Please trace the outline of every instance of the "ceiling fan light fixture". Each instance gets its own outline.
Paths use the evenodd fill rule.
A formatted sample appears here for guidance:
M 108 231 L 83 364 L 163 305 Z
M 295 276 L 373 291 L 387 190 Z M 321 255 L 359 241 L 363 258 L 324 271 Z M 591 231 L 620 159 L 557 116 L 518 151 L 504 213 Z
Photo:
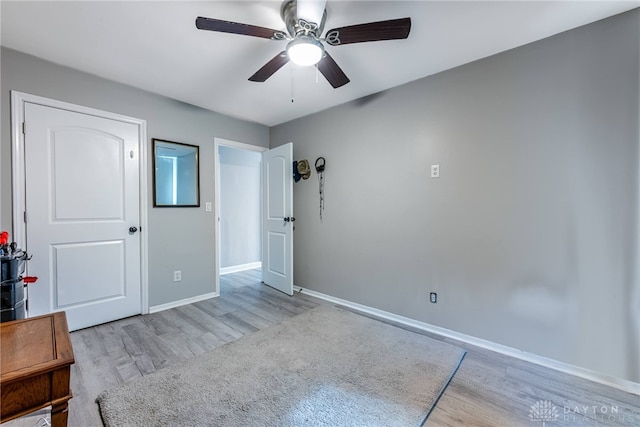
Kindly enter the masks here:
M 289 59 L 295 64 L 301 66 L 309 66 L 317 64 L 321 60 L 324 53 L 324 48 L 321 42 L 309 35 L 302 35 L 297 37 L 288 44 L 286 49 Z

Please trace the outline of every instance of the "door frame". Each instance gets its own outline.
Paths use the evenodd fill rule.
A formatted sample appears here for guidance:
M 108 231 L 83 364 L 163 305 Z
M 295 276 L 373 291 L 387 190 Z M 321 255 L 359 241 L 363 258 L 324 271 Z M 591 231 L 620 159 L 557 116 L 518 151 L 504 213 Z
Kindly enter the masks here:
M 220 237 L 220 168 L 219 147 L 223 146 L 226 147 L 263 153 L 270 148 L 214 137 L 214 175 L 215 183 L 214 190 L 215 238 L 215 291 L 216 295 L 220 296 L 220 248 L 221 244 Z M 262 213 L 262 197 L 260 197 L 260 209 Z M 262 172 L 260 175 L 261 185 L 260 187 L 262 192 Z M 263 257 L 261 253 L 261 262 Z
M 140 236 L 140 260 L 141 312 L 146 315 L 149 311 L 148 299 L 148 209 L 147 160 L 148 156 L 147 137 L 147 125 L 146 120 L 136 118 L 57 100 L 12 90 L 11 95 L 11 125 L 12 147 L 12 227 L 13 237 L 19 247 L 26 247 L 26 229 L 24 219 L 26 208 L 25 194 L 26 190 L 26 175 L 25 171 L 26 163 L 24 142 L 23 124 L 25 120 L 25 102 L 99 117 L 133 124 L 138 127 L 138 134 L 140 151 L 139 156 L 139 165 L 140 185 L 139 192 Z

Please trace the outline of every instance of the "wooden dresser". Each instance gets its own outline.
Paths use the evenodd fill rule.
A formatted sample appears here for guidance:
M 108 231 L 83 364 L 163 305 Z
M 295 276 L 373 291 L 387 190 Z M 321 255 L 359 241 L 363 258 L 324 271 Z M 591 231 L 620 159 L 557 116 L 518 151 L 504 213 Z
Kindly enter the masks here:
M 68 415 L 68 401 L 72 396 L 70 388 L 70 365 L 74 363 L 74 357 L 65 312 L 57 312 L 52 314 L 8 322 L 0 323 L 0 423 L 16 418 L 45 407 L 52 405 L 51 422 L 53 427 L 66 426 Z

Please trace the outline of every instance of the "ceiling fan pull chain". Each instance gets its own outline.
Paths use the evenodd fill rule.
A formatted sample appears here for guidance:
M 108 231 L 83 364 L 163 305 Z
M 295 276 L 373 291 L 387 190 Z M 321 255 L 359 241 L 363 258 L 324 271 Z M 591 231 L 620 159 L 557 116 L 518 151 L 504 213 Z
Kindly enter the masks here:
M 319 74 L 318 66 L 316 63 L 315 68 L 315 75 L 316 85 L 319 81 L 319 76 L 318 78 Z
M 291 103 L 294 103 L 294 67 L 292 63 L 291 68 Z

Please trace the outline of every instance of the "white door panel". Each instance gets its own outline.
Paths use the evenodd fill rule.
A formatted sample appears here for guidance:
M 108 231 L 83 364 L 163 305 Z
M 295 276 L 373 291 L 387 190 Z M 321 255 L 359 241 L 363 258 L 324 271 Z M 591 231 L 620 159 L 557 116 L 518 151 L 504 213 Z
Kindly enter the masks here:
M 292 201 L 293 179 L 292 165 L 293 151 L 293 144 L 289 143 L 263 153 L 263 246 L 263 255 L 262 266 L 264 283 L 290 295 L 293 294 L 293 205 Z
M 65 310 L 118 298 L 126 298 L 126 294 L 123 265 L 124 267 L 125 240 L 106 242 L 92 242 L 69 244 L 52 245 L 52 264 L 55 269 L 52 276 L 54 293 L 53 309 L 61 309 Z M 100 271 L 85 269 L 86 264 L 98 267 Z
M 267 172 L 268 191 L 267 204 L 267 215 L 269 220 L 281 220 L 286 216 L 287 210 L 284 191 L 285 187 L 287 169 L 292 169 L 286 166 L 287 161 L 283 155 L 271 156 L 271 157 L 265 165 Z
M 107 134 L 90 129 L 74 128 L 66 129 L 50 130 L 52 186 L 51 196 L 54 203 L 54 220 L 68 220 L 101 221 L 107 219 L 124 220 L 125 177 L 124 162 L 124 151 L 125 141 L 114 135 Z M 78 203 L 78 195 L 82 195 L 82 203 Z M 92 144 L 87 144 L 86 140 L 91 140 Z
M 30 316 L 65 310 L 71 330 L 77 329 L 141 313 L 140 250 L 140 232 L 129 233 L 129 227 L 140 227 L 139 187 L 139 145 L 138 126 L 129 123 L 25 102 L 25 117 L 27 132 L 25 137 L 27 234 L 27 251 L 34 256 L 28 264 L 29 274 L 40 277 L 38 282 L 30 287 L 28 298 Z
M 270 231 L 267 236 L 268 244 L 268 253 L 270 254 L 268 262 L 268 269 L 270 273 L 283 277 L 286 276 L 287 263 L 286 244 L 287 236 L 284 227 L 288 226 L 283 224 L 283 232 L 276 232 Z

